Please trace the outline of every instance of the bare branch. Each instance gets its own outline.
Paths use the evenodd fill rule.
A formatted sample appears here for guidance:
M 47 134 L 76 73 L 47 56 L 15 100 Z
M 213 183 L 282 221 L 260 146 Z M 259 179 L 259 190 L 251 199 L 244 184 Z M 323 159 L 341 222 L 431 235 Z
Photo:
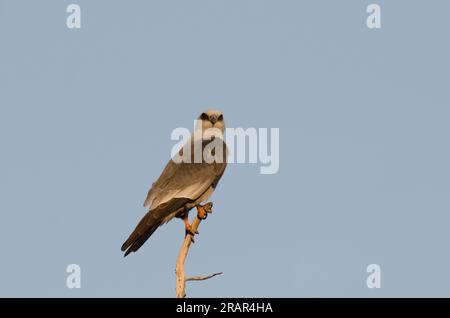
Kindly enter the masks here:
M 222 275 L 223 273 L 224 272 L 220 272 L 205 276 L 198 276 L 188 277 L 186 278 L 186 282 L 189 281 L 200 281 L 209 279 L 219 275 Z
M 223 273 L 216 273 L 212 275 L 203 278 L 201 277 L 191 277 L 186 280 L 185 271 L 185 263 L 188 252 L 190 246 L 193 241 L 193 237 L 188 234 L 185 238 L 182 246 L 179 253 L 176 265 L 176 298 L 182 298 L 186 297 L 185 289 L 185 285 L 186 281 L 191 280 L 205 280 Z M 193 233 L 198 233 L 198 228 L 202 220 L 198 217 L 195 218 L 191 225 Z M 207 213 L 211 213 L 212 203 L 207 203 L 202 207 Z
M 185 289 L 185 262 L 191 243 L 191 235 L 187 234 L 185 238 L 182 246 L 179 253 L 176 266 L 176 298 L 183 298 L 186 296 Z M 194 233 L 198 228 L 201 221 L 197 216 L 191 225 Z

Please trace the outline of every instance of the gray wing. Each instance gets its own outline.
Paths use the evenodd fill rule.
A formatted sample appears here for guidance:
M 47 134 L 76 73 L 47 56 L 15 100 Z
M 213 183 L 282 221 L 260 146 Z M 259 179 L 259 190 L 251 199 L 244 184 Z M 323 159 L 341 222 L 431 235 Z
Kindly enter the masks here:
M 173 213 L 184 207 L 186 203 L 196 200 L 211 187 L 215 187 L 223 174 L 226 167 L 227 149 L 224 141 L 223 144 L 223 161 L 219 163 L 217 162 L 208 163 L 204 162 L 200 163 L 176 163 L 170 159 L 158 180 L 154 183 L 149 191 L 144 204 L 149 210 L 122 246 L 122 251 L 126 251 L 125 256 L 139 249 L 158 227 L 175 215 Z M 193 162 L 193 153 L 192 158 L 191 162 Z
M 163 204 L 165 204 L 175 198 L 186 198 L 193 201 L 200 197 L 211 186 L 215 187 L 220 179 L 226 167 L 226 161 L 227 151 L 225 143 L 223 141 L 224 157 L 221 163 L 214 162 L 210 163 L 203 162 L 201 163 L 176 163 L 171 160 L 169 161 L 158 180 L 154 183 L 149 191 L 146 199 L 143 206 L 152 210 Z M 193 154 L 191 154 L 191 162 L 194 162 Z M 207 140 L 202 143 L 207 143 Z M 179 155 L 182 155 L 181 150 Z

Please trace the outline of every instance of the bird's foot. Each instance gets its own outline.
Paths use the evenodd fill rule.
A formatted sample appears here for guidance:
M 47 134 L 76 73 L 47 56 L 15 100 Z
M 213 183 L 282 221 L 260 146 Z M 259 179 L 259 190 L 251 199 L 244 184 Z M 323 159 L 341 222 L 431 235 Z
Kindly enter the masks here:
M 194 238 L 195 234 L 199 234 L 199 232 L 198 231 L 194 231 L 191 224 L 189 222 L 188 217 L 186 214 L 183 219 L 184 220 L 185 228 L 185 236 L 190 235 L 192 243 L 193 242 L 194 242 L 193 236 Z
M 208 215 L 208 213 L 212 213 L 213 202 L 209 202 L 204 205 L 197 205 L 197 213 L 198 211 L 197 217 L 202 220 L 206 219 Z
M 185 229 L 186 235 L 190 235 L 195 236 L 193 235 L 198 234 L 198 231 L 194 232 L 191 225 L 189 224 L 185 226 Z

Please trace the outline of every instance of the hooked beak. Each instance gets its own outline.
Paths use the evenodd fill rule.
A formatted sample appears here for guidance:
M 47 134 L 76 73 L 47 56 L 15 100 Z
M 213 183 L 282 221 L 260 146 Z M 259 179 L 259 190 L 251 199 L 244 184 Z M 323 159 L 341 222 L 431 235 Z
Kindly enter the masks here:
M 209 119 L 210 122 L 214 125 L 217 121 L 217 117 L 215 116 L 211 116 Z

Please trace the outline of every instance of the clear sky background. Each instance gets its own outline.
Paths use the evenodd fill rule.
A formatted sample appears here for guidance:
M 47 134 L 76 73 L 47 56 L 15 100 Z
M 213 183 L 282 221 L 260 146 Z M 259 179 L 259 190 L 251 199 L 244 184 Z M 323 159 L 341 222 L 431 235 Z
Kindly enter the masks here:
M 188 297 L 339 296 L 450 296 L 450 214 L 450 190 L 449 1 L 359 1 L 261 1 L 238 0 L 206 1 L 120 1 L 0 0 L 0 296 L 123 297 L 171 297 L 175 295 L 175 261 L 185 233 L 181 220 L 174 220 L 158 230 L 138 252 L 124 259 L 119 248 L 145 212 L 142 204 L 150 184 L 160 175 L 175 142 L 169 139 L 174 127 L 192 128 L 194 118 L 207 106 L 223 110 L 228 127 L 280 127 L 280 171 L 273 175 L 260 175 L 258 164 L 229 165 L 213 197 L 215 213 L 204 222 L 188 257 L 187 274 L 204 275 L 223 270 L 224 275 L 204 282 L 187 283 Z M 366 26 L 366 6 L 373 2 L 382 5 L 382 29 L 370 31 Z M 66 26 L 66 5 L 77 2 L 82 8 L 82 30 L 69 30 Z M 73 262 L 82 266 L 82 289 L 67 289 L 65 267 Z M 372 263 L 381 265 L 381 289 L 366 288 L 366 266 Z

